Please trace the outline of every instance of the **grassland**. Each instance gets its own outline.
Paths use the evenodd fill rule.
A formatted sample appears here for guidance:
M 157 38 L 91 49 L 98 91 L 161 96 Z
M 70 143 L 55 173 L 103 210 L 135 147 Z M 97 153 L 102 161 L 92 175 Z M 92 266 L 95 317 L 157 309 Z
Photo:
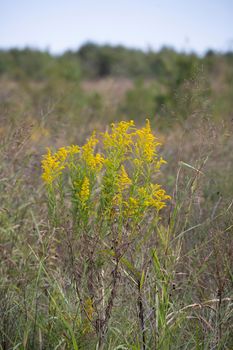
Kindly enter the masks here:
M 204 68 L 195 69 L 193 75 L 182 79 L 177 86 L 150 77 L 140 78 L 108 76 L 71 81 L 58 76 L 41 81 L 25 78 L 16 79 L 3 74 L 0 83 L 0 195 L 0 350 L 30 349 L 130 349 L 166 350 L 171 349 L 233 349 L 233 165 L 232 80 L 231 65 L 227 65 L 223 58 L 218 57 L 211 74 Z M 88 228 L 95 233 L 77 236 L 70 218 L 70 207 L 63 207 L 59 212 L 59 221 L 55 225 L 48 212 L 48 200 L 46 188 L 41 178 L 41 160 L 47 146 L 54 150 L 74 144 L 83 145 L 94 129 L 98 132 L 108 131 L 112 122 L 134 119 L 137 128 L 143 127 L 146 118 L 150 119 L 153 132 L 162 143 L 158 151 L 166 161 L 156 179 L 172 198 L 160 212 L 160 220 L 154 223 L 152 213 L 143 221 L 137 224 L 137 240 L 132 244 L 127 241 L 128 247 L 119 256 L 101 253 L 110 241 L 99 238 L 98 225 Z

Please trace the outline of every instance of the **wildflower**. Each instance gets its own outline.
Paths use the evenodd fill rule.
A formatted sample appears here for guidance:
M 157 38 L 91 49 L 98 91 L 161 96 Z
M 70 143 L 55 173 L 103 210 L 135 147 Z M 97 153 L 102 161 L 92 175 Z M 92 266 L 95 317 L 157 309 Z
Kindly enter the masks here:
M 103 141 L 104 147 L 106 150 L 111 148 L 116 149 L 124 149 L 127 151 L 129 150 L 131 145 L 132 145 L 132 133 L 128 132 L 131 131 L 134 125 L 134 123 L 132 120 L 128 122 L 122 121 L 117 124 L 113 123 L 112 122 L 111 128 L 112 126 L 112 131 L 111 133 L 105 132 L 103 135 Z
M 126 208 L 126 213 L 129 217 L 133 217 L 131 216 L 137 215 L 138 209 L 139 211 L 140 205 L 139 200 L 133 197 L 129 197 L 128 202 L 125 202 Z
M 67 149 L 65 147 L 61 147 L 54 155 L 55 159 L 56 157 L 58 161 L 62 161 L 63 162 L 67 159 L 68 153 Z
M 157 142 L 155 137 L 152 133 L 149 120 L 147 118 L 146 122 L 146 126 L 136 131 L 135 136 L 136 134 L 135 149 L 137 158 L 142 159 L 147 163 L 151 163 L 156 157 L 156 149 L 159 144 L 161 143 Z
M 160 159 L 156 161 L 155 166 L 155 170 L 159 170 L 162 164 L 166 164 L 167 163 L 161 156 Z
M 67 149 L 68 153 L 71 155 L 72 155 L 76 154 L 80 152 L 80 147 L 76 145 L 70 145 L 72 146 L 68 146 Z
M 129 177 L 126 171 L 124 166 L 122 165 L 121 167 L 115 183 L 115 187 L 116 193 L 113 195 L 112 200 L 112 205 L 115 206 L 120 206 L 123 202 L 123 192 L 132 184 L 132 180 Z M 105 189 L 109 188 L 107 187 L 109 186 L 113 187 L 114 185 L 113 180 L 111 184 L 111 181 L 110 183 L 108 177 L 105 177 Z
M 167 196 L 165 190 L 161 189 L 161 185 L 151 183 L 148 187 L 142 187 L 138 188 L 137 193 L 138 191 L 138 197 L 141 206 L 146 208 L 149 207 L 154 208 L 158 211 L 159 211 L 164 207 L 166 206 L 166 200 L 172 199 L 171 198 L 168 194 Z
M 168 194 L 167 196 L 165 190 L 161 189 L 161 186 L 157 184 L 150 184 L 150 195 L 148 195 L 144 202 L 145 206 L 149 207 L 153 207 L 157 209 L 157 211 L 160 211 L 163 207 L 167 206 L 166 205 L 165 201 L 171 199 L 171 198 Z
M 45 183 L 49 184 L 51 185 L 55 179 L 59 177 L 62 173 L 62 170 L 67 166 L 69 166 L 69 163 L 67 161 L 69 155 L 73 155 L 80 152 L 79 147 L 74 145 L 71 146 L 59 148 L 57 152 L 52 155 L 52 151 L 48 148 L 48 150 L 47 154 L 43 156 L 42 165 L 43 172 L 42 177 Z
M 117 185 L 120 192 L 121 192 L 125 189 L 130 185 L 132 184 L 132 180 L 129 177 L 126 171 L 124 166 L 122 165 L 120 169 L 120 172 L 118 177 L 118 181 Z
M 81 186 L 80 195 L 79 194 L 80 200 L 83 206 L 85 206 L 87 201 L 88 201 L 90 194 L 90 183 L 89 179 L 85 176 L 85 177 Z
M 99 142 L 95 135 L 95 131 L 82 148 L 82 157 L 86 163 L 88 167 L 92 170 L 101 170 L 104 160 L 104 158 L 100 153 L 94 154 L 94 150 L 97 143 Z
M 61 158 L 61 154 L 58 154 L 52 155 L 51 151 L 48 147 L 47 151 L 48 150 L 46 155 L 44 155 L 42 162 L 42 167 L 43 171 L 42 178 L 46 184 L 51 185 L 56 178 L 59 177 L 65 167 L 63 163 L 64 155 Z

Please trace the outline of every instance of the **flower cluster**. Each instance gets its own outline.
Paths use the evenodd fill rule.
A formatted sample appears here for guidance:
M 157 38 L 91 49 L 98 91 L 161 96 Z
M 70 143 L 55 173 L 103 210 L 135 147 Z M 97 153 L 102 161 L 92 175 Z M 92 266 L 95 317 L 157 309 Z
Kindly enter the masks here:
M 132 180 L 129 177 L 125 169 L 124 165 L 121 165 L 120 171 L 119 172 L 117 184 L 118 188 L 119 191 L 121 192 L 132 184 Z
M 104 134 L 102 134 L 103 138 L 103 142 L 104 148 L 107 153 L 107 154 L 112 153 L 112 154 L 116 153 L 122 156 L 124 156 L 127 152 L 131 150 L 133 143 L 132 137 L 134 128 L 134 123 L 132 120 L 128 122 L 122 121 L 117 124 L 113 123 L 112 124 L 111 126 L 112 130 L 110 134 L 107 130 Z
M 136 131 L 135 136 L 136 134 L 135 148 L 135 152 L 137 159 L 150 163 L 156 160 L 157 158 L 157 147 L 162 144 L 158 142 L 157 142 L 155 137 L 152 133 L 149 120 L 147 118 L 146 122 L 146 126 Z
M 91 206 L 96 213 L 101 202 L 101 209 L 104 216 L 111 212 L 111 208 L 118 208 L 118 215 L 124 215 L 128 217 L 143 217 L 147 213 L 149 209 L 154 209 L 158 212 L 166 205 L 166 201 L 171 198 L 159 184 L 154 183 L 154 178 L 161 166 L 165 162 L 162 157 L 158 157 L 158 153 L 157 149 L 160 144 L 152 132 L 148 119 L 145 126 L 139 129 L 136 128 L 133 121 L 123 121 L 116 124 L 112 124 L 111 130 L 100 134 L 100 138 L 97 138 L 95 131 L 82 147 L 77 146 L 63 147 L 53 154 L 49 148 L 42 161 L 43 172 L 42 177 L 46 184 L 53 186 L 54 182 L 63 176 L 64 171 L 68 169 L 68 173 L 70 177 L 69 183 L 72 185 L 74 196 L 74 202 L 81 204 L 76 208 L 80 207 L 86 210 Z M 100 148 L 100 152 L 96 152 L 97 144 Z
M 90 182 L 86 175 L 81 186 L 80 195 L 80 200 L 83 206 L 85 206 L 87 201 L 88 201 L 90 193 Z
M 95 132 L 94 132 L 87 142 L 82 148 L 82 158 L 86 163 L 87 167 L 88 167 L 92 170 L 101 170 L 104 161 L 104 157 L 99 153 L 94 154 L 95 147 L 99 141 L 96 137 Z
M 43 156 L 42 165 L 43 172 L 42 177 L 42 178 L 46 184 L 51 185 L 62 173 L 63 169 L 68 165 L 67 160 L 68 157 L 73 155 L 79 153 L 80 151 L 79 147 L 75 145 L 70 145 L 72 146 L 64 147 L 61 148 L 55 153 L 53 155 L 50 148 L 47 149 L 47 154 Z

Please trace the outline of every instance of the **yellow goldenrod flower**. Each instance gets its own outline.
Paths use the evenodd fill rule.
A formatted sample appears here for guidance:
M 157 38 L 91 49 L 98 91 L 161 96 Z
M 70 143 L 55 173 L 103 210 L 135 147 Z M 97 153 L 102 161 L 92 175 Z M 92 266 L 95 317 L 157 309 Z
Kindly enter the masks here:
M 54 155 L 54 157 L 56 157 L 58 161 L 63 161 L 63 163 L 66 159 L 68 155 L 68 152 L 66 148 L 65 147 L 61 147 Z
M 73 155 L 80 152 L 79 147 L 74 145 L 71 146 L 59 148 L 57 152 L 52 155 L 52 151 L 48 148 L 47 154 L 43 156 L 42 165 L 43 172 L 42 177 L 43 180 L 48 184 L 52 184 L 53 181 L 61 175 L 62 171 L 64 168 L 70 164 L 66 162 L 69 155 Z
M 72 146 L 68 146 L 67 149 L 68 153 L 71 155 L 72 155 L 76 154 L 80 152 L 80 147 L 76 145 L 70 145 Z
M 51 150 L 48 148 L 47 154 L 43 156 L 42 165 L 43 172 L 42 177 L 45 183 L 49 184 L 49 185 L 60 175 L 62 171 L 65 167 L 62 162 L 56 154 L 54 155 L 52 155 Z
M 89 179 L 85 176 L 85 177 L 82 184 L 79 197 L 80 197 L 80 201 L 84 207 L 89 198 L 90 194 L 90 183 Z
M 152 134 L 149 120 L 147 118 L 146 122 L 146 126 L 145 127 L 140 129 L 135 132 L 136 138 L 135 145 L 135 149 L 137 158 L 142 159 L 147 162 L 150 163 L 156 158 L 156 149 L 159 144 L 160 146 L 160 142 L 156 142 L 156 137 Z
M 104 158 L 100 153 L 96 153 L 95 158 L 95 168 L 98 168 L 99 170 L 101 169 L 104 162 Z
M 144 187 L 140 187 L 138 190 L 139 199 L 142 206 L 149 207 L 153 207 L 158 211 L 165 207 L 166 205 L 165 201 L 171 199 L 171 197 L 167 195 L 166 194 L 165 190 L 161 189 L 161 186 L 157 184 L 152 184 L 152 182 L 148 188 Z
M 155 170 L 157 170 L 157 172 L 160 168 L 162 164 L 166 164 L 167 163 L 161 156 L 160 159 L 155 162 Z
M 166 194 L 165 190 L 161 189 L 161 186 L 157 184 L 151 184 L 150 187 L 150 191 L 151 195 L 145 200 L 145 205 L 148 206 L 155 207 L 158 211 L 162 209 L 162 208 L 166 206 L 165 201 L 169 199 L 171 199 L 171 197 L 167 195 Z
M 127 215 L 130 217 L 135 216 L 133 215 L 137 215 L 137 212 L 140 207 L 139 200 L 133 197 L 129 197 L 128 202 L 125 202 L 127 210 L 126 211 Z
M 82 157 L 86 163 L 88 167 L 92 170 L 101 170 L 104 160 L 104 158 L 100 153 L 94 154 L 94 150 L 97 143 L 99 142 L 97 138 L 96 139 L 95 131 L 82 148 Z
M 118 181 L 117 185 L 120 192 L 121 192 L 125 189 L 132 184 L 132 180 L 129 177 L 126 171 L 124 166 L 122 165 L 120 169 L 120 172 L 118 177 Z
M 116 149 L 125 149 L 125 151 L 129 151 L 131 144 L 132 146 L 132 133 L 129 132 L 133 129 L 134 123 L 132 120 L 128 122 L 122 121 L 117 124 L 114 123 L 111 125 L 112 129 L 112 133 L 106 132 L 103 135 L 103 141 L 104 147 L 106 150 L 111 148 Z

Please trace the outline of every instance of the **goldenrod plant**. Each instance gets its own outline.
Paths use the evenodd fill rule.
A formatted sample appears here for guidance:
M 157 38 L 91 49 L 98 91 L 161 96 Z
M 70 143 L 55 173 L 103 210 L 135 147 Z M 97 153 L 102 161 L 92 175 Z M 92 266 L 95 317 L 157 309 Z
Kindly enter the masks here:
M 143 349 L 146 345 L 145 328 L 142 300 L 142 296 L 145 276 L 152 272 L 148 270 L 150 264 L 154 259 L 156 249 L 155 242 L 158 235 L 157 228 L 160 217 L 160 212 L 171 198 L 158 182 L 157 176 L 162 165 L 167 162 L 158 154 L 159 141 L 152 132 L 149 120 L 146 120 L 146 126 L 137 129 L 133 121 L 123 121 L 111 125 L 111 129 L 97 135 L 95 131 L 83 146 L 74 145 L 60 148 L 54 154 L 49 148 L 42 161 L 43 174 L 42 178 L 47 188 L 49 209 L 49 213 L 53 224 L 58 228 L 61 223 L 59 219 L 60 213 L 66 212 L 66 224 L 71 232 L 74 244 L 70 246 L 70 253 L 73 263 L 73 272 L 84 322 L 83 327 L 84 333 L 95 329 L 98 339 L 99 348 L 103 347 L 118 288 L 118 281 L 122 273 L 133 282 L 132 289 L 136 286 L 137 302 L 139 309 L 139 322 L 141 326 Z M 74 267 L 78 265 L 78 273 Z

